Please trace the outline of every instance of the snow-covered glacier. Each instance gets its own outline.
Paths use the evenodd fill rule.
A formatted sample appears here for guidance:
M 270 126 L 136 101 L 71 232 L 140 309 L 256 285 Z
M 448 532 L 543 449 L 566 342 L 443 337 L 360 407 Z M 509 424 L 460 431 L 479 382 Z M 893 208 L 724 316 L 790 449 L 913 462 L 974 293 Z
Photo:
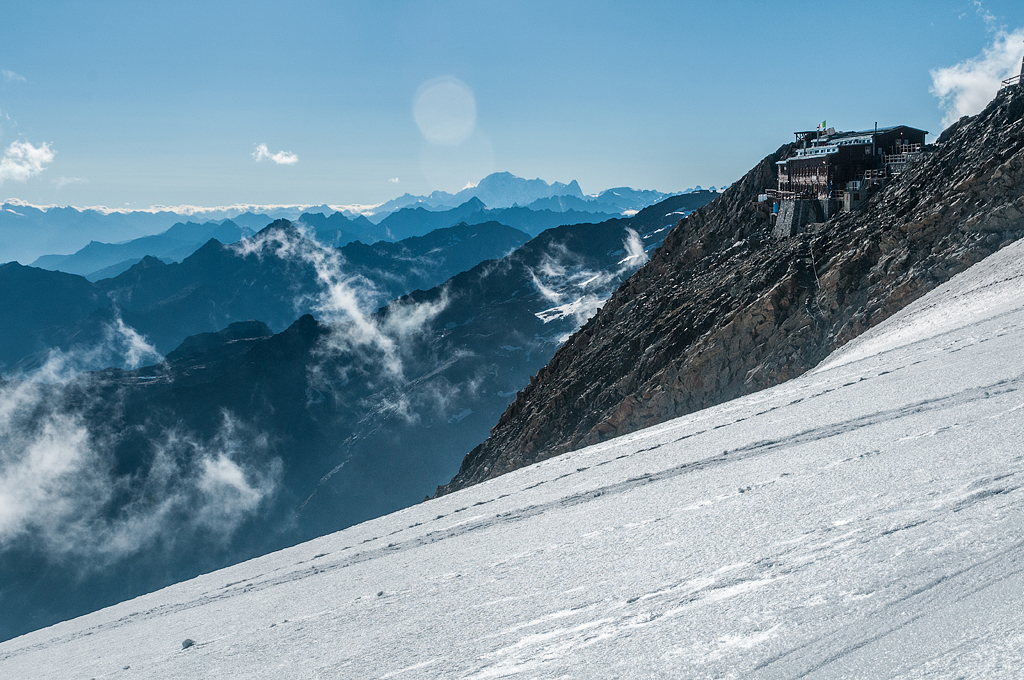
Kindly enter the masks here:
M 989 257 L 834 354 L 814 371 L 781 386 L 540 464 L 308 543 L 228 568 L 0 644 L 0 678 L 654 678 L 816 678 L 1021 677 L 1024 649 L 1024 242 Z

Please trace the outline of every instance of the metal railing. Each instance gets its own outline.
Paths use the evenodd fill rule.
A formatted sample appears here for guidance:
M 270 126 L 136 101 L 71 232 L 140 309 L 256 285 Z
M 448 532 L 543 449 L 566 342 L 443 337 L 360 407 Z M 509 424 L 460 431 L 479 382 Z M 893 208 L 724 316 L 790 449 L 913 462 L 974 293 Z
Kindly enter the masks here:
M 770 198 L 779 199 L 811 199 L 815 197 L 815 194 L 811 191 L 807 190 L 803 191 L 796 191 L 772 189 L 767 189 L 766 192 Z
M 896 154 L 883 154 L 883 162 L 886 166 L 890 175 L 897 176 L 905 172 L 910 165 L 919 161 L 923 158 L 923 153 L 921 149 L 921 144 L 910 144 L 908 145 L 899 145 L 893 148 L 898 152 Z
M 903 164 L 914 162 L 921 159 L 923 155 L 919 150 L 915 152 L 911 152 L 892 154 L 887 154 L 883 155 L 883 162 L 886 164 L 892 164 L 896 163 Z

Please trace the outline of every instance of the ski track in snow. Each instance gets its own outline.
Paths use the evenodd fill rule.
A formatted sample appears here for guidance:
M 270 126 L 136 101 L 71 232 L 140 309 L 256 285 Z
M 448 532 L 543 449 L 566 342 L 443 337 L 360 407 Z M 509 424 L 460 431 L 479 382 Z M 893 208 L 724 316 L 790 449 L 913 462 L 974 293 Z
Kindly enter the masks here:
M 837 352 L 813 372 L 786 384 L 537 465 L 302 545 L 206 575 L 0 644 L 0 677 L 159 678 L 694 678 L 1017 678 L 1024 663 L 1024 331 L 1024 248 L 1014 245 L 980 263 Z

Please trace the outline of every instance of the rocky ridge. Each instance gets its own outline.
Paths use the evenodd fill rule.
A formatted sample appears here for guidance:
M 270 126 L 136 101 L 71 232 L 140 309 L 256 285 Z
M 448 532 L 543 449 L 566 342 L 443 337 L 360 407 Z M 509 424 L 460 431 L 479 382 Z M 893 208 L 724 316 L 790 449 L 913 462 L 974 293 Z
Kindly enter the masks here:
M 678 223 L 649 263 L 627 280 L 597 314 L 572 336 L 507 409 L 486 440 L 467 455 L 452 482 L 438 488 L 439 496 L 541 460 L 634 431 L 780 383 L 805 372 L 836 349 L 954 275 L 1024 235 L 1024 88 L 1004 88 L 982 113 L 954 124 L 927 151 L 925 158 L 882 189 L 858 212 L 841 214 L 786 240 L 771 239 L 768 206 L 756 202 L 757 195 L 776 185 L 775 162 L 794 152 L 790 144 L 769 155 L 719 198 Z

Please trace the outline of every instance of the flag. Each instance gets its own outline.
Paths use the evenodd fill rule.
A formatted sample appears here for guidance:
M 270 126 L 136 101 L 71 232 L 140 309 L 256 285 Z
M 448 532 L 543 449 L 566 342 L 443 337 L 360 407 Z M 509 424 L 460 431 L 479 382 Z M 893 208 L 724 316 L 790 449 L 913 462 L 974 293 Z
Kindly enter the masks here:
M 823 120 L 819 126 L 817 128 L 818 131 L 824 131 L 826 128 L 826 121 Z

